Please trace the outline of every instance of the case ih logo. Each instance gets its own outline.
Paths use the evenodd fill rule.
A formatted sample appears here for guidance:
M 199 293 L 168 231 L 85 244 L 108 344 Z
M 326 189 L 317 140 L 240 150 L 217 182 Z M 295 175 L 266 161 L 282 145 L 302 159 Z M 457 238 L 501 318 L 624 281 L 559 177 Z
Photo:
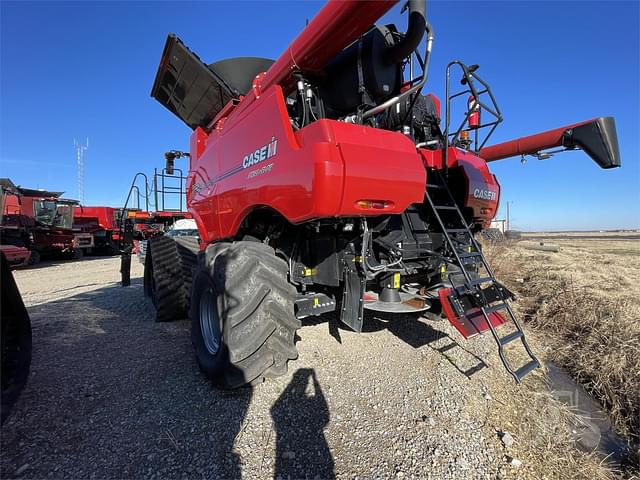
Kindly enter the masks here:
M 495 201 L 497 198 L 497 192 L 476 188 L 473 192 L 473 197 L 476 198 L 486 200 Z
M 243 157 L 242 167 L 246 169 L 276 155 L 277 149 L 277 139 L 274 137 L 272 137 L 271 142 L 257 149 L 253 152 Z

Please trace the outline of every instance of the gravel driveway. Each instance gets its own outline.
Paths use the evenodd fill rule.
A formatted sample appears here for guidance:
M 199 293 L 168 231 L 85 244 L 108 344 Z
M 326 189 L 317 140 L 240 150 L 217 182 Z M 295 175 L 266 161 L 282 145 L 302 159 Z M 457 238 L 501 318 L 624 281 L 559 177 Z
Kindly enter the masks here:
M 2 433 L 1 477 L 42 478 L 328 478 L 404 477 L 409 478 L 495 478 L 499 475 L 538 478 L 537 465 L 526 463 L 519 469 L 510 467 L 491 412 L 505 408 L 490 397 L 516 389 L 499 365 L 490 337 L 464 342 L 445 322 L 402 318 L 391 321 L 369 317 L 364 334 L 356 334 L 338 327 L 336 320 L 306 319 L 299 333 L 299 359 L 290 363 L 288 375 L 248 389 L 231 392 L 217 391 L 200 375 L 191 350 L 189 320 L 156 324 L 142 292 L 142 265 L 132 261 L 132 287 L 119 287 L 118 257 L 45 264 L 37 268 L 14 272 L 32 319 L 34 346 L 31 378 Z

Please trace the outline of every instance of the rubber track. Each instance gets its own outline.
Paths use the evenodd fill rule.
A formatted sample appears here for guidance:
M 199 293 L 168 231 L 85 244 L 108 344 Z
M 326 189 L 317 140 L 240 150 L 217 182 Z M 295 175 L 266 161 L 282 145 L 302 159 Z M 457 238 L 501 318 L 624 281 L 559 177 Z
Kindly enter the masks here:
M 184 236 L 182 237 L 176 237 L 175 240 L 177 248 L 177 252 L 180 257 L 185 295 L 186 313 L 188 313 L 194 271 L 197 263 L 197 255 L 199 251 L 199 242 L 197 237 Z
M 227 371 L 236 373 L 225 374 L 224 384 L 229 388 L 235 388 L 244 384 L 260 382 L 266 377 L 280 376 L 286 373 L 288 360 L 297 358 L 297 351 L 295 345 L 295 332 L 302 325 L 294 314 L 294 306 L 296 290 L 287 280 L 288 266 L 286 262 L 276 256 L 272 248 L 262 243 L 241 241 L 233 243 L 215 259 L 215 280 L 223 283 L 225 294 L 223 304 L 224 334 L 229 352 L 230 367 Z M 217 277 L 222 272 L 223 278 Z
M 170 237 L 160 235 L 149 240 L 147 252 L 150 257 L 155 284 L 156 294 L 156 322 L 164 322 L 186 317 L 188 312 L 190 291 L 192 279 L 192 270 L 196 260 L 196 254 L 188 248 L 193 246 L 193 242 L 186 241 L 187 236 L 179 242 Z

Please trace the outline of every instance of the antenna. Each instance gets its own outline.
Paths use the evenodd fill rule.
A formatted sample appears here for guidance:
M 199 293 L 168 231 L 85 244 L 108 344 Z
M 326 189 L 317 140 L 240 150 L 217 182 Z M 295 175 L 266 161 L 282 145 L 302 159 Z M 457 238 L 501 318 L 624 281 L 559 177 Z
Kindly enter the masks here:
M 74 138 L 74 148 L 76 149 L 77 159 L 77 185 L 78 199 L 81 204 L 85 203 L 84 202 L 84 156 L 85 152 L 89 147 L 89 141 L 87 136 L 85 144 L 80 144 Z

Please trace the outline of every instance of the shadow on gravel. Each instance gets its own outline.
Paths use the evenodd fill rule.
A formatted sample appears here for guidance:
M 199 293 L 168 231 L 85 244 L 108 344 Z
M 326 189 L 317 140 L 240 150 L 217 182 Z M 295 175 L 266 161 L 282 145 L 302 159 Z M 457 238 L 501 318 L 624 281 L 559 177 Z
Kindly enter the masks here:
M 290 383 L 270 409 L 276 435 L 276 456 L 274 478 L 317 478 L 328 479 L 335 478 L 334 463 L 324 432 L 330 420 L 329 408 L 314 370 L 309 368 L 296 370 Z
M 84 257 L 80 259 L 77 259 L 59 256 L 47 257 L 35 265 L 31 265 L 12 267 L 12 270 L 21 271 L 28 271 L 57 266 L 73 263 L 81 263 L 97 261 L 112 258 L 112 256 L 108 256 L 98 256 Z
M 0 458 L 0 478 L 152 478 L 241 478 L 242 459 L 237 446 L 253 392 L 250 388 L 227 392 L 215 389 L 202 377 L 194 360 L 188 322 L 155 323 L 151 308 L 142 293 L 142 279 L 136 277 L 128 288 L 113 284 L 88 292 L 30 307 L 29 312 L 33 322 L 33 357 L 31 374 L 22 395 L 2 429 L 2 454 Z
M 415 315 L 400 315 L 394 316 L 377 313 L 365 317 L 365 325 L 371 326 L 362 331 L 377 331 L 385 328 L 399 338 L 415 348 L 420 348 L 426 345 L 438 353 L 457 370 L 468 378 L 488 366 L 485 361 L 446 333 L 435 329 Z M 469 363 L 473 364 L 467 368 L 463 367 Z M 455 351 L 456 355 L 449 355 Z M 465 358 L 455 358 L 461 356 Z
M 383 330 L 387 330 L 404 342 L 416 349 L 426 346 L 437 352 L 448 362 L 462 374 L 469 378 L 479 371 L 489 366 L 483 359 L 465 347 L 446 333 L 434 328 L 418 315 L 402 314 L 390 314 L 365 310 L 365 315 L 362 334 L 377 332 Z M 329 333 L 341 344 L 340 330 L 344 328 L 337 315 L 328 315 L 319 317 L 310 317 L 303 320 L 304 325 L 317 325 L 323 323 L 328 323 Z M 429 320 L 438 321 L 447 321 L 434 317 Z M 465 357 L 461 360 L 456 358 L 460 356 Z

